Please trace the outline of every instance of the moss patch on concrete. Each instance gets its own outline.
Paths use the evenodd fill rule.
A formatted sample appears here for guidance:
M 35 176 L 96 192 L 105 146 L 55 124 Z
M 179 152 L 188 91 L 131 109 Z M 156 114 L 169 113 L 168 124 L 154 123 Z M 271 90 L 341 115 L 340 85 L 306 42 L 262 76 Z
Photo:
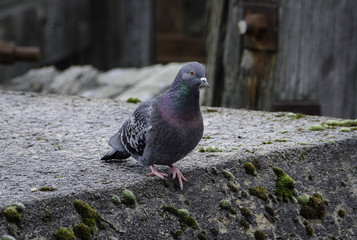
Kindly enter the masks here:
M 259 198 L 266 201 L 268 200 L 268 194 L 266 189 L 261 186 L 256 187 L 250 188 L 249 187 L 249 192 L 250 194 Z
M 53 235 L 56 240 L 75 240 L 76 238 L 72 229 L 63 227 L 62 227 L 58 229 Z
M 192 217 L 187 209 L 178 209 L 170 205 L 164 205 L 162 209 L 165 211 L 163 212 L 168 212 L 172 214 L 177 217 L 182 227 L 188 226 L 194 229 L 198 229 L 198 224 L 194 218 Z
M 136 204 L 136 198 L 133 192 L 129 190 L 125 189 L 124 191 L 123 189 L 122 195 L 121 202 L 128 207 L 133 208 L 135 208 Z
M 314 193 L 309 199 L 309 201 L 301 207 L 300 213 L 304 218 L 309 219 L 323 219 L 326 213 L 326 209 L 325 202 L 322 196 L 318 193 Z
M 292 200 L 295 187 L 295 183 L 291 176 L 287 175 L 282 169 L 277 167 L 273 167 L 273 170 L 275 174 L 277 177 L 276 182 L 276 186 L 275 193 L 278 197 L 282 197 L 284 199 L 288 199 Z

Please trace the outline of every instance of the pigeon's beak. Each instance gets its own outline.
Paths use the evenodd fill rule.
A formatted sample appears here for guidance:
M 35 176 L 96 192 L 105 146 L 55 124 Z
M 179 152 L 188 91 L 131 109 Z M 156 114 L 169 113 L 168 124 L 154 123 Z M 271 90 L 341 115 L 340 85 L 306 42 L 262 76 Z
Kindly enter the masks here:
M 204 86 L 208 88 L 209 88 L 209 85 L 206 78 L 200 78 L 201 81 L 201 85 L 199 86 Z

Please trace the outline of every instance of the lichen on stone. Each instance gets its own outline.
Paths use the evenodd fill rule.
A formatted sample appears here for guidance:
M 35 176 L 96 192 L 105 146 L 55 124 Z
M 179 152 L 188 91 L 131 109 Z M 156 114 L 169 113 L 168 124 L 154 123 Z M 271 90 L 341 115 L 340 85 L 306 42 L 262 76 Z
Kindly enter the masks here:
M 53 235 L 56 240 L 75 240 L 76 238 L 72 229 L 63 227 L 62 227 L 58 229 Z
M 256 168 L 252 162 L 246 162 L 243 167 L 244 167 L 244 168 L 246 172 L 247 173 L 251 175 L 255 176 L 257 175 Z
M 249 189 L 249 192 L 250 194 L 259 198 L 266 201 L 268 200 L 268 194 L 266 189 L 261 186 L 257 186 L 259 187 L 254 187 Z
M 136 198 L 133 192 L 129 190 L 125 189 L 124 191 L 123 189 L 122 195 L 121 202 L 128 207 L 133 208 L 137 207 L 136 206 Z
M 292 200 L 295 186 L 295 183 L 291 176 L 287 175 L 282 169 L 277 167 L 273 167 L 273 170 L 277 177 L 276 181 L 276 185 L 275 194 L 279 197 L 281 197 L 285 199 L 289 199 Z

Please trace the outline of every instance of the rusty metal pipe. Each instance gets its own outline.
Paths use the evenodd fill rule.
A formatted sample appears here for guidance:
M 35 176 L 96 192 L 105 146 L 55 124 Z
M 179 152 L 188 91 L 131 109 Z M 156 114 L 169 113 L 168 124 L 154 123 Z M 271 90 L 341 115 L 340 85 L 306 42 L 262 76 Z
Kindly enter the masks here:
M 16 61 L 38 61 L 40 57 L 40 49 L 37 47 L 29 47 L 17 46 L 12 42 L 0 42 L 0 64 L 12 64 Z

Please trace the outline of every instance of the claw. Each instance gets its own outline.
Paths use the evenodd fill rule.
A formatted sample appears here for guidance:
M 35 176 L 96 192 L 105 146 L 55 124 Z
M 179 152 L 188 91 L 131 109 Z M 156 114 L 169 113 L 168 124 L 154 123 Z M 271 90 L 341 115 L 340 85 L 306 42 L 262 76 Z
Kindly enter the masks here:
M 168 169 L 169 170 L 171 171 L 173 175 L 172 179 L 175 179 L 177 176 L 178 182 L 179 180 L 180 189 L 183 190 L 183 181 L 187 182 L 187 180 L 183 175 L 178 168 L 172 165 L 170 165 Z
M 147 173 L 147 176 L 156 176 L 162 179 L 164 179 L 164 177 L 168 177 L 168 174 L 159 172 L 154 168 L 154 165 L 151 165 L 150 168 L 152 171 L 149 173 Z

